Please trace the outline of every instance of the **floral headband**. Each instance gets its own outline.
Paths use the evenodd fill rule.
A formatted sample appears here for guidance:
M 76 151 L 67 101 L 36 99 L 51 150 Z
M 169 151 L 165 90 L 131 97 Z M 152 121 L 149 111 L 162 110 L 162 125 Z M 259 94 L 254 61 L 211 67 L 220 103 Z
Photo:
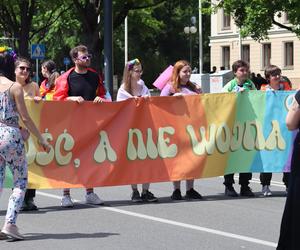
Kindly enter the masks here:
M 6 46 L 0 46 L 0 53 L 5 53 L 5 52 L 9 54 L 13 59 L 14 60 L 16 60 L 17 56 L 17 55 L 14 50 L 10 47 Z
M 135 58 L 137 59 L 134 59 L 128 62 L 128 70 L 132 70 L 134 66 L 135 65 L 140 64 L 140 63 L 139 59 Z

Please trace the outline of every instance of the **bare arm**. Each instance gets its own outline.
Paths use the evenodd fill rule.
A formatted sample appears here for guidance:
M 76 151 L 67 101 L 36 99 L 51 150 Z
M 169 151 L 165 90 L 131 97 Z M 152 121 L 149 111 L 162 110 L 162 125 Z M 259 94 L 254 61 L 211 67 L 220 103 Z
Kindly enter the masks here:
M 35 97 L 41 97 L 41 94 L 40 93 L 38 84 L 36 82 L 32 82 L 34 86 L 35 90 Z
M 295 99 L 294 100 L 291 107 L 288 112 L 287 116 L 286 117 L 286 124 L 288 129 L 290 130 L 294 130 L 298 128 L 299 128 L 300 118 L 300 110 L 299 105 Z
M 25 125 L 30 131 L 32 133 L 37 137 L 39 143 L 47 150 L 49 146 L 48 142 L 44 139 L 32 120 L 28 113 L 27 108 L 26 108 L 23 94 L 23 90 L 22 86 L 18 84 L 14 84 L 11 88 L 11 94 L 16 103 L 17 110 L 21 119 Z

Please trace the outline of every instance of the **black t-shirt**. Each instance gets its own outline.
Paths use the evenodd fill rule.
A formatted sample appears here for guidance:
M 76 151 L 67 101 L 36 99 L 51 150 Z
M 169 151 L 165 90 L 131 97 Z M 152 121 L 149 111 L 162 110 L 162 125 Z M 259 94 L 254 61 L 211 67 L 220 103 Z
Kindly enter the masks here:
M 85 100 L 89 101 L 93 101 L 95 99 L 98 86 L 99 82 L 99 77 L 96 72 L 88 71 L 86 72 L 88 73 L 80 74 L 74 71 L 69 75 L 68 79 L 68 83 L 69 87 L 68 96 L 82 96 Z

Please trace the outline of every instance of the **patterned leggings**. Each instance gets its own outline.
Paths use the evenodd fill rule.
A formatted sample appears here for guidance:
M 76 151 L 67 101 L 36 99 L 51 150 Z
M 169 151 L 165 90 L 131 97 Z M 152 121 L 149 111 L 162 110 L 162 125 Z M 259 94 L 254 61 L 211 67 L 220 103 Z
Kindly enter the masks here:
M 22 173 L 27 173 L 27 172 L 27 169 L 22 168 L 21 171 L 16 167 L 12 166 L 8 164 L 9 167 L 13 175 L 13 179 L 14 185 L 13 192 L 10 197 L 9 200 L 8 207 L 6 215 L 6 220 L 5 218 L 6 223 L 15 224 L 16 224 L 16 220 L 24 199 L 27 183 L 27 174 L 26 175 L 25 177 Z M 5 161 L 1 156 L 0 159 L 0 197 L 3 189 L 5 174 L 6 163 Z
M 27 183 L 27 162 L 26 160 L 24 142 L 18 128 L 10 127 L 0 127 L 0 196 L 3 188 L 6 166 L 8 166 L 13 176 L 13 183 L 14 187 L 13 192 L 9 199 L 8 207 L 6 217 L 6 223 L 16 224 L 16 219 L 23 202 L 25 194 Z

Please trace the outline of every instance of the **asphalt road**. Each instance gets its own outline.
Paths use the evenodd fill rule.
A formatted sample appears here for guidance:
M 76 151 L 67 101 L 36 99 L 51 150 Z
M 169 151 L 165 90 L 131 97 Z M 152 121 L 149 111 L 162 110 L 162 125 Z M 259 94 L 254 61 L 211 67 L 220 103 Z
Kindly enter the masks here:
M 256 198 L 227 198 L 223 196 L 224 188 L 222 184 L 223 178 L 200 179 L 195 182 L 195 187 L 205 198 L 200 201 L 186 201 L 174 202 L 169 199 L 172 189 L 171 183 L 156 183 L 151 185 L 150 189 L 159 199 L 159 203 L 137 204 L 132 204 L 130 200 L 130 186 L 96 188 L 96 193 L 107 202 L 104 206 L 95 206 L 83 204 L 85 190 L 81 189 L 71 189 L 72 196 L 76 203 L 75 207 L 70 209 L 64 209 L 60 207 L 61 190 L 39 190 L 36 199 L 39 210 L 35 212 L 22 212 L 18 218 L 18 225 L 21 232 L 26 236 L 26 240 L 17 242 L 5 241 L 0 241 L 0 249 L 7 249 L 11 250 L 18 249 L 58 249 L 70 249 L 74 250 L 81 249 L 107 249 L 111 250 L 118 249 L 140 250 L 149 249 L 205 249 L 219 250 L 250 249 L 275 249 L 278 240 L 281 218 L 285 201 L 285 188 L 281 181 L 282 174 L 274 174 L 271 188 L 274 196 L 267 198 L 261 196 L 261 186 L 258 180 L 258 175 L 255 173 L 251 186 L 256 194 Z M 1 198 L 0 209 L 1 224 L 3 223 L 8 199 L 11 190 L 4 190 Z M 183 181 L 181 190 L 185 191 L 185 185 Z M 239 185 L 235 184 L 236 190 L 239 191 Z

